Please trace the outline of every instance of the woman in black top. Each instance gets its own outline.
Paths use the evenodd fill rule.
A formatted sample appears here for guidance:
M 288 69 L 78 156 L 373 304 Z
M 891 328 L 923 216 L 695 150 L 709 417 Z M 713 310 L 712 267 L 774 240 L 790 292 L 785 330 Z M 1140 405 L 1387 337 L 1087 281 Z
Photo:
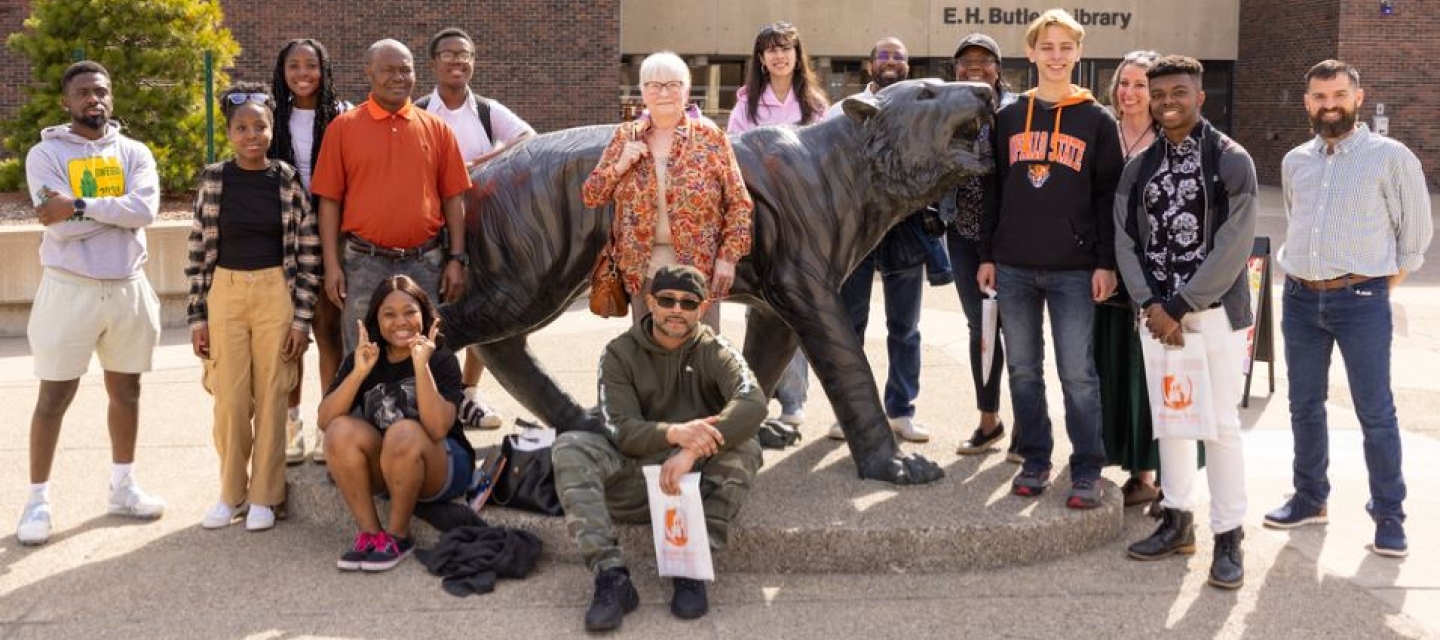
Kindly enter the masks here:
M 355 541 L 336 564 L 342 570 L 384 571 L 393 567 L 414 549 L 409 525 L 416 502 L 444 502 L 466 492 L 474 466 L 474 453 L 457 418 L 457 408 L 465 396 L 458 359 L 450 349 L 440 345 L 438 314 L 422 288 L 411 278 L 401 275 L 384 279 L 372 295 L 364 320 L 359 321 L 357 349 L 342 361 L 331 388 L 319 406 L 319 424 L 326 435 L 324 442 L 330 471 L 359 528 Z M 389 529 L 381 529 L 373 498 L 375 491 L 388 491 L 391 503 Z

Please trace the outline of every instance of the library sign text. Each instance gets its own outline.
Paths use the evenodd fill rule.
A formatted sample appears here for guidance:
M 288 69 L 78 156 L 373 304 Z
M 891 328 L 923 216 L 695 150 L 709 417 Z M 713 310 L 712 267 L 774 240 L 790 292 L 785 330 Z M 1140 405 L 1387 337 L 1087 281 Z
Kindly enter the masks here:
M 947 25 L 1011 25 L 1022 26 L 1027 25 L 1041 15 L 1041 11 L 1029 8 L 1008 8 L 975 6 L 943 7 L 942 14 L 942 22 Z M 1117 27 L 1122 30 L 1127 30 L 1133 16 L 1131 11 L 1098 11 L 1079 8 L 1071 8 L 1070 13 L 1082 26 Z

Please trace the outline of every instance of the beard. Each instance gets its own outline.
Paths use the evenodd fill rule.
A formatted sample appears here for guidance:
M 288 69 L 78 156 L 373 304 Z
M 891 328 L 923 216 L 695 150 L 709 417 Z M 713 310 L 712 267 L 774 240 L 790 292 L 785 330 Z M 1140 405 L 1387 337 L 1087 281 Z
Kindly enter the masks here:
M 1340 138 L 1354 129 L 1357 119 L 1357 111 L 1353 109 L 1346 109 L 1342 107 L 1320 110 L 1314 114 L 1310 118 L 1314 132 L 1323 138 Z M 1340 117 L 1336 120 L 1328 120 L 1324 117 L 1331 112 L 1339 113 Z
M 82 114 L 78 115 L 72 115 L 72 123 L 80 125 L 87 128 L 99 131 L 103 131 L 108 123 L 108 115 L 103 114 L 91 116 Z

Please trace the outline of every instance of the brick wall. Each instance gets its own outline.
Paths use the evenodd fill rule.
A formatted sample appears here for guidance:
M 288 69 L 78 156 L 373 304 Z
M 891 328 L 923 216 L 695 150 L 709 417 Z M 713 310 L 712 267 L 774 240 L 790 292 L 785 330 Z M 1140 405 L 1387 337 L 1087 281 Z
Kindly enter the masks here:
M 482 94 L 498 99 L 541 132 L 578 125 L 619 120 L 619 0 L 507 0 L 503 2 L 461 3 L 432 0 L 388 0 L 382 3 L 353 0 L 221 0 L 228 26 L 243 49 L 230 75 L 235 78 L 270 82 L 277 50 L 290 38 L 314 37 L 330 50 L 342 98 L 358 103 L 365 98 L 368 85 L 363 72 L 363 55 L 368 45 L 387 36 L 406 43 L 417 56 L 417 97 L 435 85 L 426 54 L 430 35 L 449 25 L 467 30 L 477 41 L 476 86 Z M 30 82 L 29 64 L 21 57 L 7 50 L 0 57 L 0 119 L 11 116 L 25 97 L 21 88 Z M 19 31 L 30 10 L 29 0 L 0 0 L 0 33 Z
M 1304 73 L 1315 63 L 1330 57 L 1346 61 L 1358 67 L 1366 97 L 1359 116 L 1370 123 L 1376 103 L 1384 103 L 1390 120 L 1390 135 L 1406 144 L 1422 161 L 1432 191 L 1440 188 L 1440 121 L 1433 116 L 1440 101 L 1434 89 L 1440 81 L 1440 69 L 1426 63 L 1440 53 L 1440 41 L 1415 35 L 1433 33 L 1440 27 L 1440 10 L 1418 1 L 1397 1 L 1396 15 L 1380 16 L 1379 3 L 1372 0 L 1312 0 L 1299 4 L 1285 0 L 1242 0 L 1232 122 L 1236 139 L 1252 153 L 1261 183 L 1279 185 L 1281 159 L 1291 148 L 1313 137 L 1303 103 Z

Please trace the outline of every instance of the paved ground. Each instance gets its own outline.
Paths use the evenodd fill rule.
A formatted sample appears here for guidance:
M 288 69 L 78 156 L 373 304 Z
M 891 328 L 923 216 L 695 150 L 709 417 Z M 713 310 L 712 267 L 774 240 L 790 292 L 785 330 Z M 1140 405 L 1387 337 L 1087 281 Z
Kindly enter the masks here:
M 913 568 L 862 573 L 724 573 L 711 589 L 713 613 L 700 621 L 682 624 L 667 612 L 668 584 L 655 576 L 645 548 L 631 549 L 644 605 L 624 623 L 627 635 L 643 637 L 1084 637 L 1181 637 L 1440 638 L 1440 552 L 1432 541 L 1440 534 L 1440 401 L 1440 253 L 1432 249 L 1430 266 L 1396 294 L 1408 320 L 1395 344 L 1395 385 L 1404 433 L 1412 555 L 1404 561 L 1378 558 L 1364 549 L 1373 532 L 1362 508 L 1367 493 L 1358 427 L 1350 410 L 1342 368 L 1332 372 L 1332 524 L 1286 534 L 1262 529 L 1259 518 L 1289 491 L 1290 438 L 1284 397 L 1291 372 L 1277 362 L 1277 393 L 1269 397 L 1258 377 L 1250 408 L 1245 410 L 1250 507 L 1246 530 L 1248 582 L 1238 593 L 1221 592 L 1203 585 L 1210 551 L 1206 528 L 1196 557 L 1145 564 L 1124 559 L 1124 545 L 1147 534 L 1154 524 L 1132 509 L 1116 541 L 1056 560 L 989 570 Z M 464 599 L 449 597 L 415 561 L 381 576 L 339 575 L 331 564 L 352 533 L 347 525 L 283 523 L 270 533 L 202 532 L 197 523 L 217 490 L 215 462 L 209 439 L 209 402 L 197 384 L 199 369 L 183 333 L 171 331 L 158 352 L 155 373 L 146 377 L 139 465 L 142 483 L 171 502 L 164 520 L 138 524 L 104 516 L 103 489 L 109 460 L 99 370 L 85 377 L 63 438 L 54 480 L 57 534 L 38 550 L 17 546 L 11 529 L 25 496 L 27 423 L 36 393 L 24 340 L 0 340 L 0 406 L 11 406 L 0 454 L 0 638 L 116 637 L 186 638 L 578 636 L 590 592 L 589 575 L 567 558 L 545 562 L 527 581 L 502 582 L 494 594 Z M 946 467 L 953 485 L 897 492 L 887 485 L 847 480 L 843 449 L 822 438 L 832 416 L 816 385 L 804 444 L 790 458 L 850 489 L 854 514 L 896 513 L 894 507 L 919 495 L 956 508 L 1006 509 L 1014 499 L 1002 496 L 1008 466 L 997 460 L 966 462 L 953 455 L 953 445 L 974 427 L 961 315 L 952 289 L 928 289 L 922 325 L 926 348 L 918 417 L 936 432 L 937 441 L 919 449 Z M 582 401 L 593 401 L 593 359 L 605 340 L 625 327 L 578 311 L 567 314 L 532 342 L 549 369 Z M 1261 233 L 1283 237 L 1274 190 L 1265 192 Z M 866 347 L 877 370 L 885 368 L 883 337 L 872 331 Z M 513 416 L 520 409 L 487 378 L 490 399 Z M 739 339 L 743 312 L 726 307 L 725 333 Z M 477 443 L 493 442 L 494 434 L 476 434 Z

